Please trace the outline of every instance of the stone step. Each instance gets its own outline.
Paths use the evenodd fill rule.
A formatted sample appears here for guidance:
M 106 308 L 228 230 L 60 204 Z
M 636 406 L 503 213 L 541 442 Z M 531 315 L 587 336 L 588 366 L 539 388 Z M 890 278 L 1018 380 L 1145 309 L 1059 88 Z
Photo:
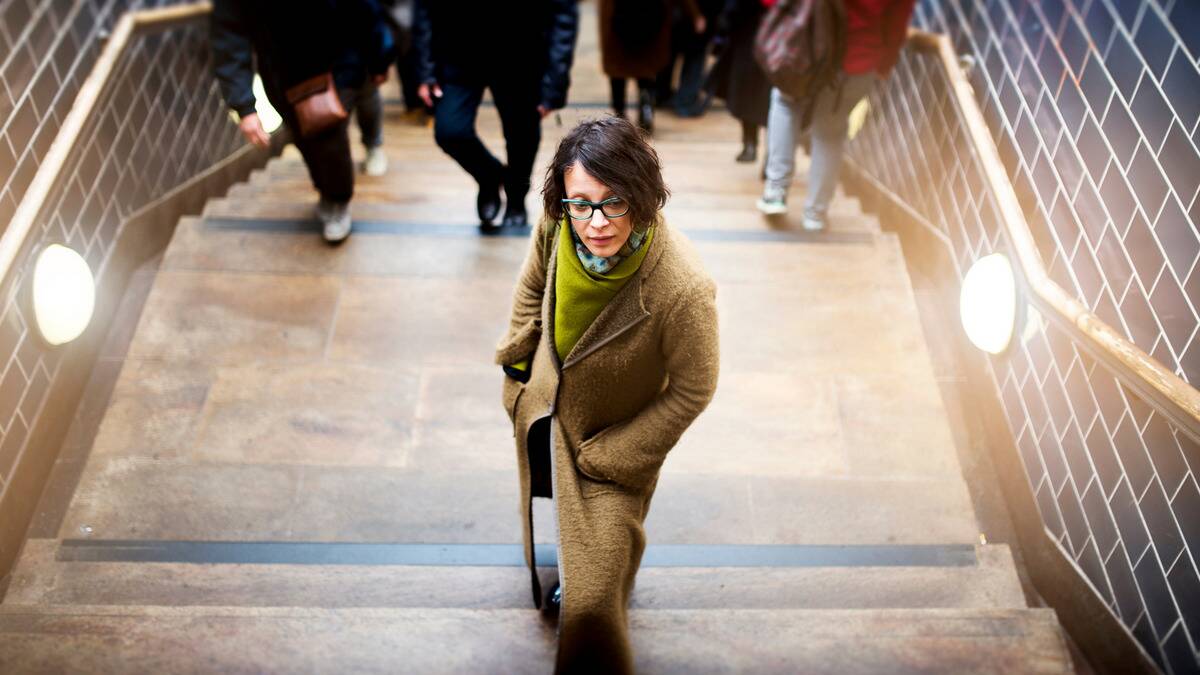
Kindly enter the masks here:
M 766 221 L 776 231 L 798 231 L 800 227 L 800 210 L 768 221 L 754 207 L 755 196 L 708 194 L 680 202 L 669 202 L 663 212 L 668 223 L 685 231 L 716 230 L 762 232 Z M 350 206 L 354 219 L 423 224 L 451 224 L 474 227 L 477 223 L 473 204 L 460 199 L 464 191 L 470 195 L 470 185 L 455 192 L 458 202 L 447 202 L 443 195 L 419 191 L 400 193 L 392 192 L 386 200 L 380 199 L 378 189 L 358 195 Z M 297 189 L 287 194 L 257 190 L 244 184 L 234 185 L 225 198 L 210 200 L 204 211 L 205 216 L 217 218 L 284 219 L 315 219 L 317 194 L 309 188 Z M 881 232 L 877 219 L 862 213 L 856 201 L 834 201 L 829 217 L 830 232 Z M 541 213 L 541 206 L 536 195 L 530 194 L 525 205 L 533 219 Z
M 495 436 L 492 452 L 455 445 L 456 430 L 428 428 L 447 440 L 425 447 L 405 448 L 371 441 L 389 432 L 380 412 L 353 421 L 336 435 L 319 433 L 326 422 L 301 415 L 298 426 L 255 423 L 254 402 L 273 391 L 282 399 L 274 406 L 302 405 L 311 393 L 295 383 L 296 396 L 282 396 L 289 380 L 274 378 L 267 388 L 251 384 L 261 377 L 240 369 L 219 385 L 223 402 L 208 414 L 222 417 L 222 433 L 206 441 L 199 458 L 192 449 L 179 456 L 96 456 L 88 463 L 62 525 L 61 538 L 78 537 L 82 531 L 97 539 L 236 541 L 351 541 L 397 543 L 513 543 L 521 540 L 514 452 L 504 446 L 503 413 L 488 412 L 497 431 L 482 427 L 463 430 L 467 439 Z M 979 543 L 979 532 L 965 487 L 958 477 L 840 478 L 690 473 L 668 467 L 663 473 L 645 526 L 651 544 L 941 545 Z M 474 470 L 420 463 L 424 454 L 450 454 L 447 464 L 485 463 L 496 468 Z M 386 372 L 371 372 L 363 387 L 387 399 Z M 336 456 L 328 449 L 344 438 L 364 438 L 351 457 Z M 260 443 L 246 442 L 229 430 L 238 419 L 253 425 Z M 239 386 L 256 388 L 250 407 L 236 397 Z M 314 375 L 344 393 L 348 384 L 318 374 Z M 281 453 L 302 451 L 307 456 L 276 461 Z M 268 443 L 271 433 L 281 437 L 280 443 Z
M 411 158 L 396 157 L 389 168 L 389 174 L 379 178 L 357 177 L 356 194 L 374 197 L 381 194 L 398 195 L 422 195 L 437 194 L 439 203 L 446 204 L 449 195 L 473 194 L 474 183 L 459 167 L 451 162 L 430 158 L 421 161 Z M 734 175 L 692 172 L 665 176 L 673 193 L 682 197 L 669 203 L 669 208 L 735 209 L 752 216 L 759 225 L 761 218 L 755 209 L 755 203 L 762 190 L 762 182 L 758 174 Z M 230 194 L 249 192 L 266 196 L 303 194 L 311 191 L 307 170 L 300 161 L 276 158 L 267 168 L 255 170 L 241 188 Z M 838 187 L 830 209 L 833 214 L 846 217 L 863 215 L 859 202 Z M 798 170 L 791 192 L 797 213 L 804 194 L 806 170 Z M 530 207 L 535 206 L 540 196 L 540 177 L 536 177 L 530 197 Z
M 465 672 L 543 673 L 551 668 L 556 639 L 554 627 L 532 610 L 406 609 L 378 608 L 334 609 L 212 607 L 56 607 L 0 606 L 0 663 L 8 672 L 403 672 L 426 673 Z M 629 629 L 638 673 L 675 673 L 801 672 L 806 673 L 1071 673 L 1071 660 L 1052 609 L 976 609 L 774 610 L 726 609 L 722 610 L 632 610 Z
M 11 605 L 189 605 L 347 607 L 429 607 L 475 609 L 522 609 L 531 605 L 527 572 L 520 566 L 484 566 L 179 563 L 151 562 L 78 562 L 58 559 L 59 539 L 32 539 L 27 541 L 4 602 Z M 644 609 L 919 608 L 1024 608 L 1025 601 L 1007 545 L 975 545 L 975 564 L 918 566 L 676 567 L 644 566 L 639 573 L 631 606 Z

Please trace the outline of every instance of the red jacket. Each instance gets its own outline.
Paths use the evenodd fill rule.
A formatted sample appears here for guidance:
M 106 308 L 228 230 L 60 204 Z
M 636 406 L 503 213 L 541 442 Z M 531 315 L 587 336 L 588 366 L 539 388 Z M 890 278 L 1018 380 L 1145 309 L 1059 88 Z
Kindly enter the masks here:
M 847 16 L 847 48 L 843 65 L 843 72 L 853 75 L 874 71 L 885 76 L 895 64 L 906 37 L 907 28 L 913 9 L 915 0 L 844 0 Z

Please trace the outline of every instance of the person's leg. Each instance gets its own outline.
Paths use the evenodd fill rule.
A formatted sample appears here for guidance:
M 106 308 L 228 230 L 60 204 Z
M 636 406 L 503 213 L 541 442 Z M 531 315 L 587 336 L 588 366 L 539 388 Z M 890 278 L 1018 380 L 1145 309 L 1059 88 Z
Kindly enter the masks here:
M 525 206 L 525 198 L 529 190 L 532 171 L 541 137 L 541 119 L 537 110 L 539 95 L 539 82 L 522 71 L 507 74 L 496 79 L 490 87 L 501 122 L 506 142 L 507 164 L 505 169 L 504 186 L 507 202 L 504 220 L 504 226 L 523 226 L 528 224 Z
M 768 117 L 766 177 L 763 196 L 759 203 L 759 209 L 769 213 L 782 213 L 787 210 L 785 206 L 786 196 L 793 176 L 795 165 L 795 143 L 798 120 L 797 102 L 777 89 L 773 87 Z
M 387 170 L 387 156 L 383 149 L 383 102 L 380 88 L 368 83 L 356 91 L 355 115 L 361 136 L 361 141 L 367 151 L 363 166 L 364 173 L 371 176 L 383 176 Z
M 349 205 L 354 189 L 354 171 L 350 154 L 348 123 L 342 122 L 320 134 L 306 138 L 295 137 L 295 143 L 305 162 L 314 186 L 320 195 L 317 214 L 322 226 L 322 234 L 327 241 L 334 243 L 344 240 L 350 232 L 351 224 Z
M 626 80 L 623 78 L 610 78 L 610 101 L 614 114 L 619 117 L 625 118 L 626 95 Z
M 742 163 L 746 163 L 755 162 L 757 155 L 757 147 L 758 127 L 755 123 L 745 120 L 741 120 L 742 136 L 743 147 L 741 152 L 735 160 Z
M 638 109 L 638 122 L 640 127 L 648 133 L 652 133 L 653 129 L 653 124 L 655 100 L 655 82 L 651 79 L 637 79 L 639 96 Z
M 355 91 L 355 101 L 354 108 L 362 144 L 367 148 L 377 148 L 383 144 L 383 102 L 380 90 L 377 86 L 367 83 Z
M 417 72 L 417 55 L 415 49 L 410 48 L 397 57 L 396 72 L 406 111 L 413 111 L 424 110 L 424 104 L 420 99 L 417 92 L 420 83 Z
M 443 95 L 434 108 L 435 124 L 434 134 L 436 143 L 473 177 L 480 186 L 477 204 L 481 224 L 489 224 L 498 215 L 500 206 L 500 189 L 503 176 L 503 164 L 489 152 L 477 135 L 475 125 L 478 107 L 482 98 L 483 84 L 447 82 L 441 84 Z
M 811 161 L 808 190 L 804 210 L 804 226 L 808 229 L 820 229 L 824 226 L 829 206 L 837 186 L 847 135 L 849 113 L 857 102 L 869 92 L 874 80 L 873 73 L 847 77 L 839 91 L 828 91 L 821 94 L 814 107 L 811 128 Z
M 702 37 L 698 36 L 689 43 L 683 53 L 683 59 L 680 73 L 679 84 L 675 97 L 674 106 L 678 115 L 685 117 L 699 116 L 703 111 L 699 95 L 704 81 L 704 66 L 707 49 L 707 43 Z

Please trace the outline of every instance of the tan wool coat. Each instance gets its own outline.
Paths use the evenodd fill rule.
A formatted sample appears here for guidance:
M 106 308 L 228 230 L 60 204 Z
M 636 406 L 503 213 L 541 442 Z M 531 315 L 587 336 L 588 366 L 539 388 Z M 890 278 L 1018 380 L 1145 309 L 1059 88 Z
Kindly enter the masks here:
M 718 373 L 718 332 L 714 285 L 683 235 L 660 222 L 639 270 L 608 304 L 561 363 L 554 347 L 555 246 L 559 225 L 544 220 L 535 229 L 530 250 L 516 285 L 510 327 L 495 352 L 497 364 L 513 364 L 533 354 L 530 379 L 527 385 L 505 376 L 502 401 L 514 425 L 521 492 L 520 506 L 526 555 L 533 577 L 535 602 L 540 602 L 533 557 L 529 431 L 536 421 L 549 419 L 552 486 L 558 520 L 558 570 L 564 596 L 559 617 L 558 672 L 632 672 L 632 656 L 627 633 L 627 606 L 646 541 L 643 526 L 664 458 L 714 395 Z

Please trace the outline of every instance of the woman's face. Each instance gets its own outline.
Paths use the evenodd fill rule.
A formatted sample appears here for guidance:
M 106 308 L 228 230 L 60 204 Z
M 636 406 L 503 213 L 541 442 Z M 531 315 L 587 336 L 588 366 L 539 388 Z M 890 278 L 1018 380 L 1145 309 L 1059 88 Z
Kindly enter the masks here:
M 619 217 L 611 218 L 604 215 L 598 207 L 594 211 L 590 220 L 569 219 L 580 239 L 592 254 L 601 257 L 610 257 L 619 252 L 629 238 L 632 230 L 631 218 L 628 213 Z M 565 171 L 564 180 L 567 199 L 581 199 L 597 203 L 615 195 L 608 187 L 586 172 L 581 163 L 577 162 Z

